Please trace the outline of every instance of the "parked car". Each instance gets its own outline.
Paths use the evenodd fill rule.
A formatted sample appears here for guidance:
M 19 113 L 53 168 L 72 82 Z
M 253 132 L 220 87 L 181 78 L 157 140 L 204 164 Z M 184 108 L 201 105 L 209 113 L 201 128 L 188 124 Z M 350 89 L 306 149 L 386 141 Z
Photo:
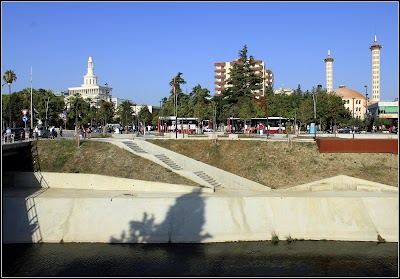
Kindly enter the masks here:
M 38 128 L 38 135 L 37 135 L 38 137 L 47 138 L 50 134 L 50 130 L 47 128 L 43 126 L 39 127 Z
M 358 128 L 355 128 L 354 130 L 351 128 L 347 127 L 343 127 L 338 129 L 338 133 L 354 133 L 352 132 L 360 134 L 361 132 L 362 131 Z

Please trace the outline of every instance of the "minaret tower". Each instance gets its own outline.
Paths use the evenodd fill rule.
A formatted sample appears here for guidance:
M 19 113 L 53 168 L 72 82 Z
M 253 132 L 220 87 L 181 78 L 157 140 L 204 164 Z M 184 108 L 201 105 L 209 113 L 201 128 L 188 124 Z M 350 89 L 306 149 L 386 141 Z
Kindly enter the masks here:
M 370 48 L 372 56 L 372 87 L 371 85 L 372 91 L 372 102 L 379 102 L 380 100 L 380 49 L 383 47 L 377 43 L 377 40 L 376 33 L 374 39 L 374 44 L 370 46 Z
M 91 55 L 88 60 L 88 66 L 87 73 L 84 77 L 84 83 L 82 86 L 98 85 L 97 84 L 97 76 L 94 75 L 94 70 L 93 63 Z
M 326 88 L 328 93 L 332 91 L 333 91 L 333 63 L 334 59 L 331 57 L 330 56 L 330 51 L 328 48 L 328 57 L 324 59 L 326 66 Z

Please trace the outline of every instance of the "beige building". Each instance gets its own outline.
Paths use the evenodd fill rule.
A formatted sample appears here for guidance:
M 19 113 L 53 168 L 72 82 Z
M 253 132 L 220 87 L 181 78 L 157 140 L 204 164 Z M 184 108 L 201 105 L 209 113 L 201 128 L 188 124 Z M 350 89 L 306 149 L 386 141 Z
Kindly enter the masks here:
M 295 92 L 294 91 L 293 89 L 289 89 L 279 88 L 281 89 L 274 90 L 273 93 L 276 94 L 287 95 L 291 95 Z
M 337 95 L 341 97 L 344 102 L 344 104 L 345 108 L 349 109 L 351 113 L 354 118 L 363 119 L 367 118 L 366 117 L 366 96 L 365 96 L 358 92 L 352 89 L 347 88 L 343 85 L 342 85 L 338 87 L 340 88 L 335 89 L 332 93 Z
M 85 99 L 90 97 L 93 101 L 104 100 L 111 101 L 112 97 L 112 88 L 106 83 L 102 86 L 97 84 L 97 77 L 94 73 L 94 66 L 92 57 L 90 56 L 88 60 L 88 66 L 86 75 L 84 77 L 84 83 L 79 87 L 72 87 L 68 88 L 68 95 L 71 96 L 75 94 L 79 94 Z
M 230 70 L 234 64 L 239 63 L 244 63 L 236 60 L 232 62 L 222 62 L 214 63 L 215 68 L 214 73 L 215 71 L 215 95 L 220 95 L 225 88 L 231 86 L 226 83 L 226 81 L 230 76 Z M 267 87 L 273 87 L 273 74 L 271 70 L 265 69 L 265 63 L 260 60 L 254 60 L 255 64 L 252 70 L 255 71 L 256 75 L 264 78 L 264 82 L 261 90 L 257 90 L 252 93 L 259 96 L 264 96 L 266 86 Z

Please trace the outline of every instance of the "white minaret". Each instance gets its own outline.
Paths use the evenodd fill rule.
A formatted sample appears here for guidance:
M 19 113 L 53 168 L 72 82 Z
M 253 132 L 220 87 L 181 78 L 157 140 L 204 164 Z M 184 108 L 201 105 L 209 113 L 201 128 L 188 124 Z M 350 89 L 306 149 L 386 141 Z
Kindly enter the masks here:
M 374 102 L 379 102 L 380 100 L 380 49 L 383 47 L 377 43 L 377 40 L 376 33 L 374 39 L 374 44 L 370 46 L 371 53 L 372 57 L 372 84 L 371 89 L 372 87 L 372 99 L 370 99 Z
M 88 66 L 87 73 L 84 77 L 84 84 L 81 86 L 86 86 L 97 85 L 97 76 L 94 75 L 94 70 L 92 58 L 90 55 L 88 61 Z
M 330 56 L 330 51 L 328 48 L 328 57 L 324 59 L 326 66 L 326 88 L 328 93 L 332 91 L 333 91 L 333 63 L 334 59 L 331 57 Z

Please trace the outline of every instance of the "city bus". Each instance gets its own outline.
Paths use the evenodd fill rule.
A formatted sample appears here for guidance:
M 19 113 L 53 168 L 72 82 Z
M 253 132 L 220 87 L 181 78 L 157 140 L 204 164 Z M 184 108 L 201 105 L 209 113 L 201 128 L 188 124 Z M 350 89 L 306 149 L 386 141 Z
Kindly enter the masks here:
M 269 125 L 269 133 L 272 134 L 279 133 L 279 128 L 281 128 L 281 133 L 285 133 L 286 131 L 286 123 L 288 120 L 287 118 L 279 117 L 270 117 L 266 118 L 251 118 L 251 122 L 252 132 L 256 132 L 256 127 L 261 124 L 264 128 L 265 132 L 264 133 L 265 135 L 268 131 L 268 127 Z M 268 121 L 268 125 L 267 124 Z
M 201 131 L 204 133 L 205 132 L 212 132 L 213 130 L 213 124 L 211 120 L 202 120 L 201 123 L 202 123 L 201 127 Z
M 176 132 L 176 128 L 174 127 L 177 127 L 177 132 L 180 133 L 184 132 L 182 133 L 190 134 L 199 133 L 199 123 L 198 118 L 190 117 L 180 117 L 176 118 L 175 116 L 160 116 L 158 120 L 158 132 Z M 176 120 L 178 121 L 177 125 L 175 124 Z
M 243 129 L 245 128 L 244 122 L 245 121 L 239 118 L 231 117 L 227 119 L 227 128 L 226 132 L 231 133 L 243 133 Z

